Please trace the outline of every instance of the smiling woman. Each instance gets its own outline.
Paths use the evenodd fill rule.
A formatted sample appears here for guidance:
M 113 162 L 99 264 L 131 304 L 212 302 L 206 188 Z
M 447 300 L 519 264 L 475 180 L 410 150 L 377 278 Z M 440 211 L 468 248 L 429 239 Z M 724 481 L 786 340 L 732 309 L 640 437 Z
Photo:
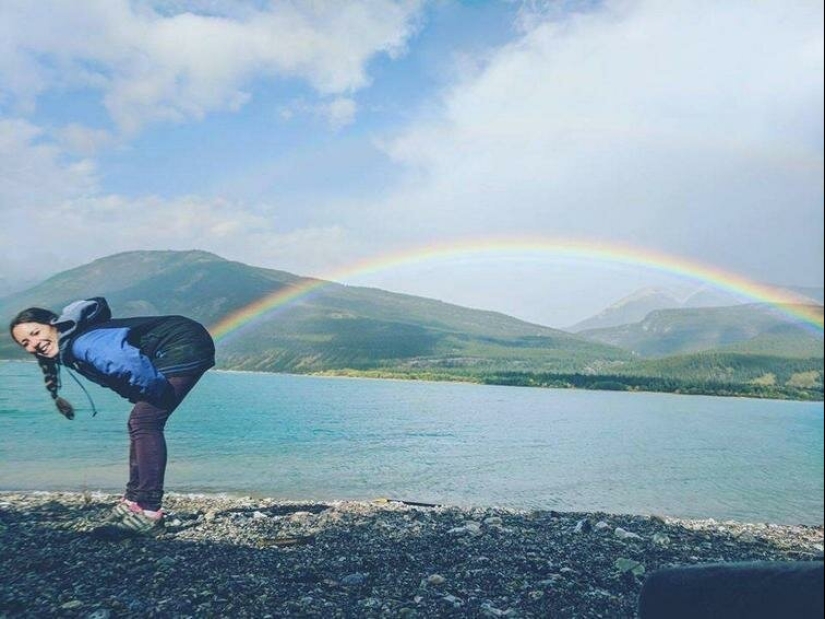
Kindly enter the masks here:
M 10 332 L 14 341 L 35 357 L 44 375 L 46 387 L 60 412 L 68 419 L 74 419 L 74 410 L 70 403 L 57 395 L 60 388 L 59 371 L 62 365 L 70 367 L 88 379 L 114 391 L 134 404 L 128 423 L 130 441 L 129 478 L 123 500 L 114 508 L 110 519 L 119 531 L 155 535 L 163 526 L 162 502 L 167 455 L 164 428 L 169 417 L 200 378 L 214 363 L 214 343 L 203 325 L 182 316 L 158 316 L 113 320 L 107 301 L 101 297 L 73 302 L 59 315 L 49 310 L 35 307 L 23 310 L 11 321 Z

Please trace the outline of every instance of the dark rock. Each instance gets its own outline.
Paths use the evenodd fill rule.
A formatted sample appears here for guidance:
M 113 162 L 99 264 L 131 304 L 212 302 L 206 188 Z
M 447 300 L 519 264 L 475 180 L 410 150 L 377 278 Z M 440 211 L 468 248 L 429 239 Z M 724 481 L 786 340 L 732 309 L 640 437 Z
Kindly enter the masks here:
M 762 561 L 667 568 L 651 574 L 642 588 L 639 605 L 639 619 L 709 619 L 718 617 L 760 619 L 792 617 L 796 619 L 821 619 L 825 610 L 823 600 L 824 574 L 822 561 L 799 562 Z

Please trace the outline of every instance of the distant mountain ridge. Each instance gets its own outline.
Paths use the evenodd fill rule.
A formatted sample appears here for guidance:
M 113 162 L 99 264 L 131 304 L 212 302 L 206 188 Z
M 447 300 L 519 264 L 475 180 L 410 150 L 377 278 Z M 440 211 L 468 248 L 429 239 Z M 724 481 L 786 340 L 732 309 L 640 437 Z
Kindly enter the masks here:
M 589 330 L 629 325 L 642 321 L 652 312 L 659 310 L 721 307 L 754 304 L 738 296 L 712 287 L 704 286 L 686 293 L 680 294 L 672 290 L 658 287 L 649 287 L 638 290 L 612 304 L 597 314 L 566 328 L 567 332 L 578 333 Z M 822 305 L 825 289 L 813 287 L 781 286 L 773 286 L 776 290 L 781 291 L 797 304 L 812 305 Z
M 567 328 L 569 332 L 576 333 L 593 329 L 613 327 L 637 322 L 645 318 L 650 312 L 661 309 L 682 307 L 683 301 L 670 291 L 661 288 L 649 287 L 637 291 L 621 299 L 593 316 Z
M 581 331 L 577 334 L 593 341 L 620 347 L 642 357 L 662 357 L 715 350 L 735 351 L 746 354 L 768 354 L 787 357 L 823 357 L 823 337 L 804 325 L 792 321 L 775 306 L 764 304 L 749 304 L 723 307 L 654 310 L 638 323 Z M 822 315 L 822 305 L 807 306 Z

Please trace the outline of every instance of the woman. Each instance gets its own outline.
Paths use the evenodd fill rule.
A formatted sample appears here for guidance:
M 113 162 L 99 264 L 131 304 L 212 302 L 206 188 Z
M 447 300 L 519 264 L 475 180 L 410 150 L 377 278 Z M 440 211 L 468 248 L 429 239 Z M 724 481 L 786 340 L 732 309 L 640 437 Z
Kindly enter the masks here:
M 73 369 L 91 381 L 111 389 L 134 404 L 128 422 L 130 443 L 129 458 L 129 478 L 123 498 L 113 510 L 111 517 L 118 528 L 142 534 L 155 534 L 163 529 L 162 502 L 167 455 L 164 428 L 169 417 L 200 378 L 214 363 L 215 344 L 203 325 L 182 316 L 162 316 L 113 319 L 105 298 L 97 297 L 71 303 L 58 315 L 46 309 L 30 308 L 21 312 L 11 321 L 10 330 L 13 339 L 28 352 L 35 356 L 44 375 L 46 387 L 60 412 L 70 420 L 75 416 L 72 406 L 58 394 L 60 365 Z

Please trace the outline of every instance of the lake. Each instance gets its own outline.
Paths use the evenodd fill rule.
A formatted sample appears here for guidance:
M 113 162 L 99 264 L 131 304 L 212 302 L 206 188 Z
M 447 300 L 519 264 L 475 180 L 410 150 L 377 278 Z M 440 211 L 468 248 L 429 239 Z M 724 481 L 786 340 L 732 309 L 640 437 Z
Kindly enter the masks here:
M 169 449 L 166 490 L 178 492 L 217 492 L 302 500 L 372 499 L 385 498 L 431 503 L 645 514 L 791 524 L 823 524 L 823 402 L 816 403 L 644 393 L 605 392 L 383 380 L 352 379 L 210 371 L 171 418 L 166 432 Z M 98 490 L 120 492 L 126 477 L 128 441 L 126 430 L 129 402 L 82 379 L 101 413 L 93 418 L 84 394 L 64 371 L 62 392 L 78 409 L 74 422 L 56 413 L 34 362 L 0 362 L 0 490 Z

